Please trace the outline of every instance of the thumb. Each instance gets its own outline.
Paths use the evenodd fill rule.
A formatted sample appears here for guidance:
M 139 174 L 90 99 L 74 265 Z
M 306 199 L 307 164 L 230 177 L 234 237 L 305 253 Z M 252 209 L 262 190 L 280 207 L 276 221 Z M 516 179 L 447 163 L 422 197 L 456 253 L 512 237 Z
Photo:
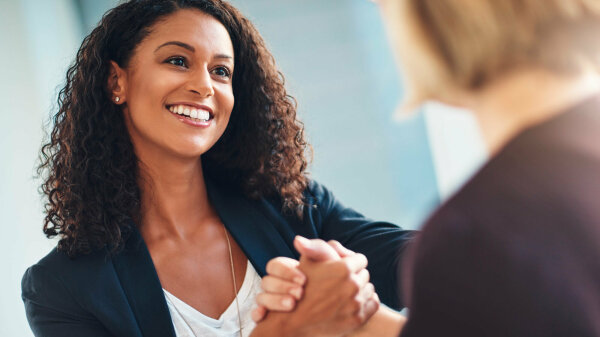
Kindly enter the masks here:
M 297 250 L 303 257 L 307 258 L 316 262 L 325 261 L 335 260 L 339 260 L 340 258 L 339 254 L 332 247 L 322 240 L 318 239 L 309 240 L 301 236 L 296 236 L 294 242 L 294 246 Z

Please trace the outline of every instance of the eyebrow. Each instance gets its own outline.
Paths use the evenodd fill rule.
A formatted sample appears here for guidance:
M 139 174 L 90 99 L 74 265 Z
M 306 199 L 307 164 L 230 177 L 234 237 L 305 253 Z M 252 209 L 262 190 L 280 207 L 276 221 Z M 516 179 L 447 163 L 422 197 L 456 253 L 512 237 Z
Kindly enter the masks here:
M 225 54 L 217 54 L 213 57 L 215 58 L 226 59 L 233 59 L 233 57 Z
M 192 46 L 183 42 L 177 41 L 171 41 L 164 43 L 156 48 L 154 52 L 155 52 L 162 48 L 166 46 L 173 45 L 181 47 L 188 50 L 192 52 L 195 52 L 195 48 Z
M 171 41 L 164 43 L 157 47 L 154 52 L 156 53 L 158 50 L 166 46 L 173 45 L 181 47 L 188 50 L 192 52 L 195 52 L 195 48 L 192 46 L 186 43 L 178 41 Z M 233 59 L 233 57 L 229 55 L 225 54 L 217 54 L 213 57 L 215 58 L 224 59 Z

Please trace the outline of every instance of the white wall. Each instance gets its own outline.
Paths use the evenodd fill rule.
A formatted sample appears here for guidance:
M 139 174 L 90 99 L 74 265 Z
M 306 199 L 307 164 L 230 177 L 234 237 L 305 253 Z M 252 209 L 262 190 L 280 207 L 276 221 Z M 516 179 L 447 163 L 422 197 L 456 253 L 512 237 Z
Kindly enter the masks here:
M 45 239 L 41 230 L 42 216 L 41 198 L 37 191 L 40 182 L 34 178 L 35 172 L 34 168 L 43 135 L 42 121 L 47 119 L 47 114 L 55 97 L 56 88 L 62 80 L 68 63 L 73 56 L 79 40 L 78 24 L 68 0 L 0 0 L 0 45 L 2 49 L 0 56 L 0 98 L 3 108 L 0 118 L 0 213 L 2 213 L 0 243 L 0 266 L 2 273 L 0 280 L 1 297 L 0 304 L 0 336 L 22 337 L 32 335 L 27 324 L 20 295 L 20 281 L 26 267 L 34 263 L 54 246 L 56 242 Z
M 439 194 L 442 200 L 446 199 L 457 191 L 480 167 L 487 160 L 487 152 L 475 117 L 472 112 L 435 103 L 428 103 L 423 107 L 428 133 L 430 147 L 432 154 Z

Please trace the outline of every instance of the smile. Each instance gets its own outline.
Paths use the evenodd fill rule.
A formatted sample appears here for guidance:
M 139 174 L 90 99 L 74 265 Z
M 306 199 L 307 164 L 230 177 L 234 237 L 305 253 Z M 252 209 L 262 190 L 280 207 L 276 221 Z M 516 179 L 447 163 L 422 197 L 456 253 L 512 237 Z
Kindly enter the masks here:
M 207 122 L 213 118 L 212 114 L 207 110 L 186 105 L 178 105 L 171 105 L 166 107 L 172 113 L 187 117 L 193 121 L 198 122 Z

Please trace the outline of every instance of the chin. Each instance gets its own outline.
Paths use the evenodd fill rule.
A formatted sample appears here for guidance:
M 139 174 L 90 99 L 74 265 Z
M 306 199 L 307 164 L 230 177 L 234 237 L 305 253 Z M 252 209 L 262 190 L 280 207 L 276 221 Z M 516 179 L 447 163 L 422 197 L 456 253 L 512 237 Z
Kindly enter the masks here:
M 183 146 L 179 146 L 176 148 L 170 148 L 173 155 L 182 159 L 187 159 L 191 160 L 194 159 L 198 159 L 212 147 L 212 145 L 208 146 L 207 144 L 197 145 L 199 144 L 188 144 Z

